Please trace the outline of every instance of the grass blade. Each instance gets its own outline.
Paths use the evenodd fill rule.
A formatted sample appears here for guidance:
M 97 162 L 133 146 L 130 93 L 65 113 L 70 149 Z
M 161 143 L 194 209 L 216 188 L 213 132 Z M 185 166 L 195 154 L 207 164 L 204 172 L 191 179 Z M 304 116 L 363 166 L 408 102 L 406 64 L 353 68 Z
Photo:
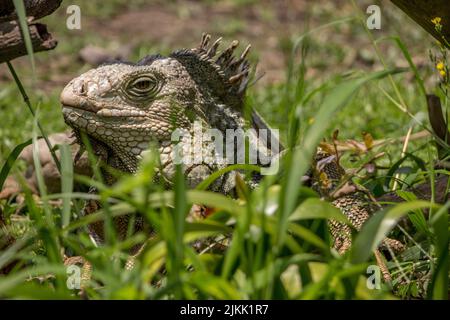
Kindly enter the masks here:
M 73 163 L 71 150 L 69 145 L 65 144 L 61 145 L 60 144 L 61 166 L 61 191 L 64 196 L 62 198 L 63 203 L 62 214 L 62 218 L 61 225 L 63 229 L 70 223 L 71 207 L 71 199 L 70 194 L 73 190 Z
M 30 100 L 21 82 L 16 73 L 14 68 L 10 62 L 7 62 L 7 65 L 21 94 L 24 101 L 33 117 L 36 118 L 35 112 L 34 111 L 31 105 Z M 45 141 L 54 161 L 57 168 L 59 172 L 61 172 L 60 163 L 56 155 L 48 137 L 45 133 L 42 126 L 39 121 L 35 120 L 37 121 L 37 125 L 41 134 Z
M 392 229 L 400 218 L 404 216 L 409 212 L 417 209 L 430 208 L 430 202 L 418 200 L 399 204 L 388 210 L 384 210 L 376 213 L 364 224 L 357 236 L 352 246 L 351 255 L 351 259 L 354 264 L 365 262 L 371 255 L 373 251 L 380 243 L 383 239 Z M 437 205 L 433 205 L 433 207 L 438 207 Z
M 339 84 L 330 91 L 325 98 L 316 115 L 314 122 L 307 132 L 304 141 L 297 150 L 293 153 L 292 158 L 288 164 L 286 171 L 289 172 L 289 177 L 285 180 L 284 191 L 281 195 L 280 204 L 280 219 L 277 244 L 279 250 L 283 242 L 286 231 L 288 218 L 294 208 L 301 182 L 301 177 L 306 173 L 317 145 L 327 129 L 330 122 L 330 118 L 340 109 L 344 107 L 362 85 L 373 80 L 380 79 L 393 74 L 403 71 L 397 68 L 392 70 L 385 70 L 373 73 L 363 77 L 349 80 Z
M 435 237 L 435 249 L 437 257 L 438 257 L 428 293 L 428 297 L 433 299 L 446 300 L 448 299 L 448 284 L 449 256 L 449 252 L 448 248 L 449 244 L 448 219 L 448 214 L 450 207 L 450 201 L 440 208 L 437 212 L 432 215 L 431 222 Z
M 30 139 L 25 142 L 16 146 L 11 152 L 8 156 L 7 159 L 0 172 L 0 190 L 2 190 L 5 181 L 12 167 L 20 154 L 24 148 L 32 143 L 32 139 Z
M 31 66 L 33 77 L 35 74 L 35 63 L 33 51 L 32 43 L 29 31 L 27 20 L 24 3 L 23 0 L 13 0 L 14 5 L 16 10 L 19 21 L 20 29 L 21 29 L 27 52 L 30 59 Z

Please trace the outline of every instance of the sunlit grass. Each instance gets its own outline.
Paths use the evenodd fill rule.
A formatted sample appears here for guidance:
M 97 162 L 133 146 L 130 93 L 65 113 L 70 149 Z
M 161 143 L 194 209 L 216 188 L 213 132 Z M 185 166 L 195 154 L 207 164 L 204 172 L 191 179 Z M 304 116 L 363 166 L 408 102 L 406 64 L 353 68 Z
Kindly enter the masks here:
M 156 153 L 149 153 L 136 174 L 124 176 L 113 186 L 105 186 L 99 177 L 91 178 L 74 176 L 68 145 L 61 145 L 62 194 L 47 195 L 42 179 L 39 162 L 35 160 L 41 198 L 33 197 L 26 187 L 22 204 L 0 200 L 0 215 L 5 224 L 0 231 L 0 298 L 79 298 L 79 290 L 67 288 L 67 267 L 63 265 L 63 255 L 83 257 L 92 264 L 92 276 L 85 288 L 85 295 L 91 299 L 370 299 L 415 298 L 446 299 L 445 291 L 448 281 L 448 203 L 442 206 L 431 202 L 419 201 L 403 189 L 397 193 L 408 201 L 382 210 L 372 217 L 355 237 L 352 251 L 341 257 L 332 248 L 326 222 L 329 218 L 346 220 L 336 208 L 318 198 L 313 191 L 301 185 L 301 178 L 308 168 L 315 147 L 325 136 L 330 140 L 331 132 L 338 128 L 343 138 L 359 138 L 363 130 L 377 139 L 403 136 L 412 124 L 411 116 L 400 110 L 384 93 L 396 97 L 397 90 L 410 107 L 410 112 L 427 126 L 422 97 L 403 78 L 412 70 L 387 69 L 376 72 L 359 72 L 349 75 L 332 75 L 324 82 L 306 78 L 309 52 L 306 39 L 297 47 L 302 54 L 300 63 L 294 59 L 285 82 L 259 90 L 251 90 L 248 105 L 262 112 L 273 126 L 281 130 L 284 143 L 291 150 L 281 159 L 281 176 L 267 176 L 256 190 L 248 190 L 245 184 L 240 184 L 239 200 L 204 190 L 215 176 L 194 190 L 187 190 L 182 173 L 177 171 L 173 190 L 164 190 L 162 186 L 151 183 L 157 162 Z M 37 119 L 50 131 L 58 131 L 64 128 L 56 94 L 46 98 L 30 91 L 31 101 L 39 107 L 38 119 L 28 115 L 15 86 L 11 85 L 0 90 L 2 111 L 5 121 L 1 128 L 0 158 L 2 165 L 11 154 L 9 165 L 2 166 L 2 179 L 19 172 L 20 166 L 12 166 L 22 142 L 39 135 Z M 392 188 L 392 177 L 399 167 L 403 167 L 401 190 L 417 181 L 434 179 L 437 173 L 448 175 L 448 170 L 435 171 L 431 168 L 437 152 L 429 139 L 410 142 L 408 161 L 399 162 L 402 145 L 385 145 L 355 158 L 347 155 L 343 160 L 347 167 L 356 167 L 375 154 L 383 151 L 389 154 L 381 160 L 385 169 L 379 170 L 376 175 L 355 179 L 379 196 Z M 387 261 L 394 280 L 391 284 L 383 284 L 380 290 L 371 290 L 366 286 L 367 267 L 376 263 L 370 252 L 393 227 L 393 233 L 407 245 L 407 251 Z M 107 231 L 106 244 L 95 247 L 87 235 L 87 224 L 102 220 L 109 229 L 113 217 L 125 214 L 142 215 L 156 232 L 151 238 L 139 232 L 120 242 L 111 230 Z M 185 218 L 192 204 L 203 204 L 215 210 L 206 220 L 189 222 Z M 79 210 L 87 198 L 95 198 L 103 204 L 103 210 L 82 218 Z M 140 243 L 146 244 L 131 270 L 125 270 L 129 249 Z M 225 243 L 226 250 L 215 250 L 214 246 L 197 253 L 191 244 L 199 241 Z M 97 186 L 98 194 L 73 193 L 73 182 Z M 395 227 L 393 221 L 405 220 L 407 227 Z M 391 75 L 397 89 L 393 89 L 385 79 Z M 242 166 L 243 171 L 255 168 Z M 58 205 L 52 200 L 62 200 Z M 17 118 L 23 119 L 18 126 Z

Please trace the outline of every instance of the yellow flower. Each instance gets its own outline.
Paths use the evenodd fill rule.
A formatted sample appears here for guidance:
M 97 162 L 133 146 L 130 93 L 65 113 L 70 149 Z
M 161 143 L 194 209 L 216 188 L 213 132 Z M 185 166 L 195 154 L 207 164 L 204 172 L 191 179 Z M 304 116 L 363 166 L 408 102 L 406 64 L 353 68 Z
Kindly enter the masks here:
M 445 68 L 445 67 L 444 63 L 440 61 L 440 62 L 437 63 L 436 68 L 439 70 L 444 70 Z
M 432 19 L 431 22 L 435 25 L 440 25 L 441 21 L 442 21 L 441 17 L 436 17 Z
M 442 77 L 444 78 L 446 75 L 446 71 L 444 70 L 440 70 L 439 72 Z

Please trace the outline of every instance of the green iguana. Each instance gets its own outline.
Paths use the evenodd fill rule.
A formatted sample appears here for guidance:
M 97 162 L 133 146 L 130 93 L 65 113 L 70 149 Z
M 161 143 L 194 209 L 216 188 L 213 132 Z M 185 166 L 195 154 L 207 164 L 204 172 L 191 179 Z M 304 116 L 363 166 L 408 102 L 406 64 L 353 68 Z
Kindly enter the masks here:
M 176 129 L 183 135 L 176 145 L 184 154 L 200 158 L 183 165 L 183 170 L 189 186 L 193 187 L 215 171 L 228 165 L 225 161 L 218 161 L 217 153 L 226 149 L 226 140 L 222 144 L 222 150 L 217 150 L 215 141 L 202 141 L 196 144 L 186 137 L 222 133 L 224 139 L 231 129 L 238 132 L 239 139 L 229 147 L 235 154 L 245 146 L 244 129 L 249 128 L 271 131 L 255 111 L 250 122 L 244 118 L 244 97 L 249 79 L 250 65 L 246 58 L 250 46 L 237 58 L 233 54 L 239 42 L 233 41 L 227 49 L 217 55 L 220 38 L 210 45 L 210 36 L 205 34 L 199 47 L 189 50 L 185 49 L 174 52 L 167 57 L 156 55 L 147 56 L 136 64 L 119 62 L 105 65 L 91 70 L 72 80 L 61 93 L 62 110 L 66 123 L 73 128 L 77 140 L 81 144 L 80 133 L 86 133 L 95 152 L 107 165 L 124 172 L 135 173 L 143 154 L 152 142 L 157 144 L 161 162 L 157 178 L 170 188 L 175 171 L 173 135 Z M 257 154 L 257 163 L 261 165 L 268 164 L 278 141 L 273 142 L 275 135 L 260 136 L 258 130 L 250 131 L 252 152 Z M 233 193 L 236 171 L 225 174 L 214 182 L 210 189 L 225 194 Z M 120 236 L 125 237 L 129 217 L 120 217 L 116 219 Z M 103 241 L 102 223 L 92 224 L 92 233 L 97 241 Z M 97 201 L 90 201 L 85 208 L 86 214 L 98 210 Z M 114 178 L 105 172 L 105 179 L 108 184 L 114 183 Z M 138 231 L 144 227 L 141 219 L 135 226 Z M 261 177 L 255 174 L 252 180 L 255 185 Z
M 253 129 L 253 151 L 257 153 L 257 165 L 268 166 L 267 160 L 278 154 L 281 149 L 275 135 L 254 110 L 249 121 L 244 115 L 244 98 L 249 79 L 250 65 L 246 58 L 250 47 L 246 47 L 240 56 L 233 55 L 238 43 L 234 40 L 227 49 L 218 54 L 221 38 L 210 44 L 210 35 L 203 35 L 201 44 L 193 49 L 175 51 L 167 57 L 156 55 L 147 56 L 136 64 L 119 62 L 101 66 L 91 70 L 72 80 L 64 89 L 61 95 L 62 110 L 66 123 L 73 128 L 77 141 L 81 144 L 80 133 L 86 133 L 96 154 L 110 166 L 121 171 L 133 173 L 137 170 L 139 161 L 151 142 L 157 144 L 162 164 L 157 177 L 170 188 L 175 169 L 172 153 L 174 149 L 173 134 L 175 130 L 181 129 L 188 133 L 195 134 L 195 121 L 202 123 L 202 132 L 213 129 L 225 135 L 228 129 Z M 181 145 L 186 154 L 203 154 L 202 161 L 182 165 L 189 186 L 194 186 L 215 171 L 227 165 L 216 160 L 217 149 L 204 144 L 195 146 L 181 138 Z M 354 193 L 333 202 L 358 229 L 372 211 L 370 205 L 366 206 L 359 193 Z M 335 247 L 343 253 L 351 240 L 350 227 L 331 222 L 331 232 L 335 238 Z M 211 186 L 211 190 L 227 194 L 233 193 L 236 171 L 224 175 Z M 322 172 L 337 181 L 343 174 L 343 170 L 336 161 L 336 165 L 321 165 Z M 129 219 L 125 216 L 115 220 L 120 236 L 125 236 Z M 92 225 L 91 231 L 97 241 L 103 241 L 102 222 Z M 96 201 L 89 201 L 85 208 L 86 215 L 95 211 L 100 207 Z M 115 180 L 105 172 L 105 180 L 111 185 Z M 258 134 L 259 130 L 268 130 L 270 138 Z M 255 186 L 261 177 L 255 174 L 251 181 Z M 142 230 L 144 222 L 137 221 L 136 230 Z M 320 162 L 326 156 L 319 152 L 316 160 Z M 234 151 L 241 146 L 233 143 Z M 317 181 L 314 173 L 312 181 Z

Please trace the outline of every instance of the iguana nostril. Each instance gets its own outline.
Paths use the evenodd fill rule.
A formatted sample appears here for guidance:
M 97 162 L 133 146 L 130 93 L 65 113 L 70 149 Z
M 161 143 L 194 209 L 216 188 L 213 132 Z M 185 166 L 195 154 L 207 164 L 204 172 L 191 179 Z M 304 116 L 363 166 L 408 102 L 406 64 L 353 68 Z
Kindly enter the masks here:
M 88 101 L 87 94 L 86 86 L 84 85 L 85 81 L 78 81 L 65 87 L 61 93 L 60 97 L 60 101 L 63 107 L 70 107 L 84 110 L 92 112 L 96 112 L 100 109 Z
M 87 87 L 85 82 L 83 81 L 80 87 L 80 91 L 79 93 L 83 95 L 85 95 L 87 92 Z
M 78 88 L 78 94 L 82 95 L 86 95 L 87 93 L 87 83 L 85 81 L 81 80 L 81 81 Z
M 72 88 L 73 88 L 73 92 L 78 95 L 86 95 L 87 93 L 87 86 L 86 82 L 82 79 L 78 79 L 78 80 L 74 82 Z

